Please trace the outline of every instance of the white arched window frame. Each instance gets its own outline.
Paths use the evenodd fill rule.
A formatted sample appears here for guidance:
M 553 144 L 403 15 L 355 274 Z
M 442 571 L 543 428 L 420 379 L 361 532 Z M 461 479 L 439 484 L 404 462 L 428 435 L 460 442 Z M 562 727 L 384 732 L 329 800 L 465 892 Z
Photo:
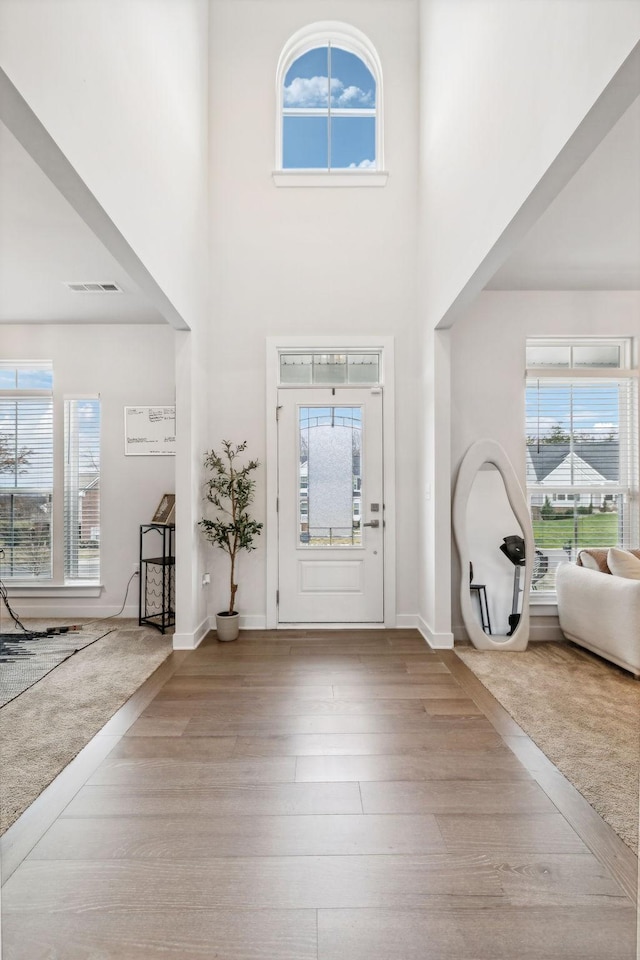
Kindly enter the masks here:
M 273 178 L 276 186 L 383 186 L 389 177 L 384 168 L 383 115 L 383 86 L 381 65 L 377 52 L 365 34 L 349 24 L 338 22 L 328 21 L 311 24 L 294 34 L 285 45 L 279 58 L 276 75 L 276 163 Z M 376 85 L 375 133 L 376 169 L 296 170 L 283 169 L 283 154 L 284 80 L 291 65 L 300 57 L 312 50 L 325 46 L 339 48 L 359 58 L 371 73 Z M 355 110 L 346 115 L 359 115 L 362 111 Z M 330 103 L 327 114 L 331 116 Z

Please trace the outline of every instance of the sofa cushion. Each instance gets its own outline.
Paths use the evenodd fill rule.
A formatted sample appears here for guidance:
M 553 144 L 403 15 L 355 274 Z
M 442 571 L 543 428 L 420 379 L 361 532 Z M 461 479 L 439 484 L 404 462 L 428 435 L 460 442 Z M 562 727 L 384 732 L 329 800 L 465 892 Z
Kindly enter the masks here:
M 568 639 L 583 646 L 640 676 L 640 581 L 617 576 L 607 575 L 568 562 L 558 565 L 556 577 L 559 622 L 561 630 Z
M 640 559 L 637 555 L 638 551 L 632 552 L 616 548 L 610 548 L 608 552 L 607 562 L 610 570 L 613 575 L 629 579 L 640 580 Z

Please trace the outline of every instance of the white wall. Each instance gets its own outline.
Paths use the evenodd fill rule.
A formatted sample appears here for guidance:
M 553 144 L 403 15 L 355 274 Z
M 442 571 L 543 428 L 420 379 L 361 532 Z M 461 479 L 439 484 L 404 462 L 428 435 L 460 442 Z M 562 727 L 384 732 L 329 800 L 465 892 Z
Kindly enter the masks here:
M 178 422 L 186 424 L 178 438 L 177 509 L 181 521 L 177 529 L 179 610 L 177 627 L 182 645 L 190 645 L 202 624 L 200 545 L 195 528 L 200 490 L 200 449 L 205 446 L 202 373 L 208 324 L 209 62 L 209 0 L 4 0 L 0 5 L 0 62 L 3 105 L 11 116 L 11 128 L 101 241 L 174 327 L 201 331 L 196 344 L 177 352 Z M 8 88 L 6 76 L 18 91 Z M 167 383 L 175 380 L 173 368 Z
M 411 0 L 299 0 L 295 4 L 282 0 L 214 0 L 211 10 L 212 226 L 212 310 L 215 321 L 209 353 L 209 447 L 218 446 L 221 438 L 249 441 L 249 452 L 265 462 L 265 337 L 270 336 L 395 336 L 397 387 L 398 612 L 416 616 L 416 538 L 417 390 L 419 369 L 416 317 L 417 4 Z M 311 22 L 333 19 L 346 21 L 364 32 L 375 46 L 382 62 L 385 105 L 385 161 L 391 175 L 385 188 L 276 188 L 271 180 L 275 151 L 275 74 L 279 55 L 290 35 Z M 258 618 L 265 613 L 265 551 L 262 541 L 255 552 L 241 557 L 239 603 L 244 613 Z M 264 472 L 259 481 L 256 514 L 264 520 Z M 220 609 L 224 588 L 213 585 L 210 612 Z M 212 569 L 222 576 L 224 557 L 212 557 Z
M 640 38 L 640 5 L 631 0 L 419 0 L 420 63 L 419 226 L 419 313 L 422 330 L 421 439 L 419 530 L 420 557 L 419 604 L 421 629 L 437 646 L 451 643 L 450 592 L 450 440 L 448 434 L 450 375 L 446 330 L 433 328 L 449 326 L 498 268 L 517 240 L 536 220 L 637 92 L 637 77 L 622 65 Z M 505 400 L 501 381 L 488 386 L 495 394 L 495 411 L 499 417 Z M 507 366 L 514 362 L 500 335 L 495 350 Z M 474 375 L 466 387 L 477 389 Z M 455 393 L 450 414 L 455 417 Z M 600 96 L 609 83 L 607 97 Z
M 418 496 L 416 518 L 419 531 L 418 624 L 420 630 L 432 646 L 444 648 L 452 646 L 450 594 L 451 590 L 450 571 L 451 511 L 450 474 L 451 419 L 450 394 L 450 330 L 432 330 L 424 327 L 421 340 L 422 374 L 420 401 L 420 450 Z
M 175 337 L 176 381 L 176 551 L 176 624 L 173 640 L 174 648 L 190 649 L 197 646 L 209 628 L 207 608 L 208 588 L 203 587 L 202 578 L 209 560 L 197 523 L 203 511 L 202 497 L 203 489 L 202 452 L 209 443 L 209 429 L 207 405 L 207 395 L 210 378 L 209 348 L 210 338 L 209 331 L 200 326 L 189 332 L 177 331 Z
M 64 394 L 96 393 L 100 395 L 102 420 L 101 433 L 101 581 L 104 587 L 99 598 L 63 595 L 53 598 L 36 597 L 38 589 L 21 590 L 13 605 L 20 616 L 100 617 L 117 613 L 123 601 L 127 582 L 138 559 L 139 545 L 139 524 L 150 522 L 163 493 L 174 491 L 175 457 L 124 456 L 124 407 L 132 405 L 170 405 L 175 402 L 173 333 L 169 327 L 150 325 L 45 326 L 5 325 L 2 329 L 0 359 L 52 360 L 54 372 L 54 403 L 59 411 Z M 137 579 L 130 588 L 125 615 L 137 617 Z
M 610 80 L 640 39 L 640 5 L 634 0 L 420 0 L 421 74 L 420 83 L 421 135 L 420 185 L 425 246 L 421 263 L 425 276 L 424 320 L 435 327 L 516 216 Z M 571 177 L 570 157 L 562 171 L 557 171 L 558 188 Z M 539 215 L 554 195 L 540 199 Z
M 194 326 L 203 316 L 206 292 L 207 160 L 208 3 L 204 0 L 57 0 L 2 0 L 0 7 L 0 65 L 97 200 L 188 325 Z
M 462 458 L 471 443 L 479 439 L 492 439 L 504 446 L 524 490 L 526 480 L 524 427 L 525 413 L 525 348 L 527 336 L 577 336 L 637 337 L 640 333 L 640 292 L 536 291 L 483 292 L 451 329 L 451 480 L 453 485 Z M 453 556 L 453 616 L 456 635 L 462 635 L 458 598 L 460 575 L 457 557 Z M 538 622 L 537 628 L 542 635 L 542 625 Z

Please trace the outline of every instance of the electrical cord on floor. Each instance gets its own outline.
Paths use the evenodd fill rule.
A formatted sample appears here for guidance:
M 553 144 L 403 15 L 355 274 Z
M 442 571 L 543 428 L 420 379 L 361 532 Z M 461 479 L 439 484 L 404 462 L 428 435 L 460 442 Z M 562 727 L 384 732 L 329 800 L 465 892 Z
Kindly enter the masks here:
M 17 627 L 18 627 L 26 633 L 30 631 L 24 625 L 12 609 L 9 601 L 6 587 L 0 578 L 0 598 L 4 604 L 11 618 Z M 4 559 L 5 553 L 4 549 L 0 548 L 0 561 Z
M 17 615 L 13 610 L 9 602 L 6 588 L 3 582 L 0 579 L 0 597 L 10 616 L 16 626 L 26 633 L 30 632 L 26 626 L 21 621 Z
M 119 611 L 106 617 L 96 618 L 81 624 L 76 624 L 68 628 L 72 630 L 78 630 L 96 623 L 103 622 L 118 617 L 123 611 L 126 605 L 130 586 L 133 579 L 139 576 L 139 572 L 136 570 L 131 575 L 127 583 L 123 601 Z
M 40 637 L 50 635 L 53 633 L 63 633 L 80 630 L 93 624 L 106 621 L 117 617 L 122 613 L 126 605 L 130 586 L 133 579 L 139 576 L 139 572 L 134 570 L 127 583 L 124 598 L 119 611 L 107 617 L 93 619 L 84 623 L 55 628 L 51 627 L 43 631 L 35 631 L 28 628 L 22 623 L 18 616 L 12 609 L 8 599 L 7 590 L 5 585 L 0 578 L 0 599 L 4 604 L 11 618 L 17 627 L 26 633 L 36 637 Z M 0 548 L 0 558 L 4 555 L 4 551 Z

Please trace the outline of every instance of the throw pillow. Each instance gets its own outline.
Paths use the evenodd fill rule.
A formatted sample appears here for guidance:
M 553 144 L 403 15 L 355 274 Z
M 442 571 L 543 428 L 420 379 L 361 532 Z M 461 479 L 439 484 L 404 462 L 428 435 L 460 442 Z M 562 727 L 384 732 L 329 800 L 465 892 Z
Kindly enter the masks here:
M 610 548 L 608 552 L 607 562 L 613 575 L 629 579 L 640 580 L 640 559 L 632 553 L 628 551 L 616 548 Z
M 606 573 L 611 573 L 607 562 L 608 550 L 605 548 L 590 548 L 581 550 L 578 555 L 577 563 L 585 568 Z

